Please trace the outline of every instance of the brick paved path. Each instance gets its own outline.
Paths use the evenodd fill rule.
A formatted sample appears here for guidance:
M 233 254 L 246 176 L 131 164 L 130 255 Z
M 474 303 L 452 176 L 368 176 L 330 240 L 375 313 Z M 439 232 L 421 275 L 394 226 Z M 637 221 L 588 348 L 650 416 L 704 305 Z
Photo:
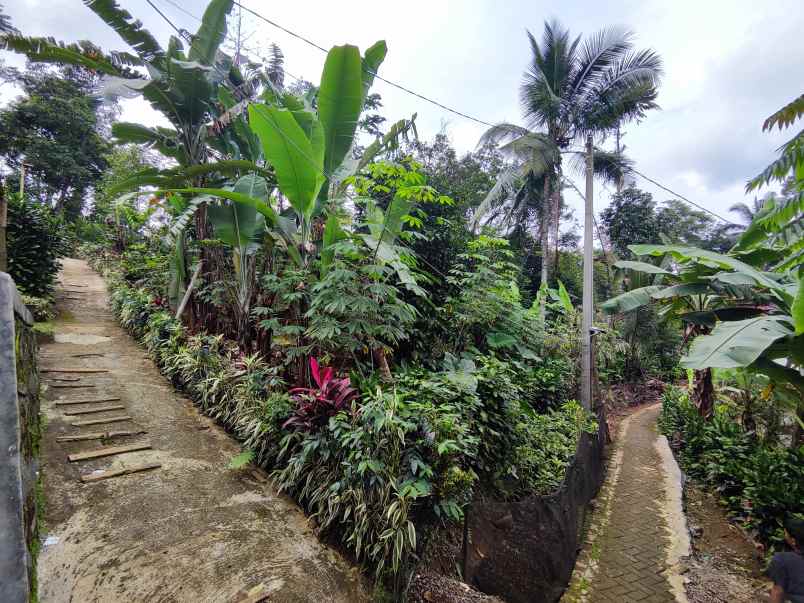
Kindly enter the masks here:
M 584 549 L 579 558 L 570 588 L 562 599 L 565 603 L 587 601 L 591 603 L 626 602 L 670 602 L 686 600 L 675 565 L 678 550 L 684 550 L 686 531 L 680 506 L 680 484 L 676 485 L 666 441 L 658 435 L 655 426 L 660 409 L 658 404 L 637 411 L 622 426 L 604 487 L 601 492 Z

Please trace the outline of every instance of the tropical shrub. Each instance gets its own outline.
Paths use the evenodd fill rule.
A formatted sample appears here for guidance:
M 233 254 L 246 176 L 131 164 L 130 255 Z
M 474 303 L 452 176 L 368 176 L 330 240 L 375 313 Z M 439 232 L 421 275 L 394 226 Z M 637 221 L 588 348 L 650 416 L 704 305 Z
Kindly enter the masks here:
M 298 429 L 309 431 L 320 428 L 333 416 L 339 412 L 346 410 L 357 397 L 359 392 L 350 386 L 350 381 L 348 377 L 335 378 L 333 367 L 320 368 L 318 361 L 314 358 L 310 358 L 310 371 L 315 387 L 301 387 L 293 388 L 288 392 L 295 406 L 292 416 L 283 424 L 283 428 L 292 427 Z
M 780 547 L 783 542 L 782 522 L 790 513 L 804 513 L 804 446 L 788 447 L 762 442 L 739 424 L 739 416 L 732 407 L 717 404 L 711 421 L 706 421 L 700 416 L 686 391 L 677 387 L 668 387 L 665 392 L 659 425 L 662 432 L 675 444 L 682 467 L 692 476 L 713 487 L 732 516 L 750 529 L 754 530 L 759 538 L 773 547 Z
M 557 490 L 563 481 L 566 471 L 576 452 L 579 437 L 582 432 L 593 434 L 597 432 L 597 421 L 575 401 L 571 400 L 545 414 L 523 413 L 516 426 L 515 443 L 511 475 L 516 478 L 512 494 L 519 495 L 539 494 L 548 495 Z
M 8 201 L 8 224 L 7 229 L 8 271 L 20 291 L 25 294 L 37 297 L 48 297 L 52 294 L 57 274 L 61 266 L 59 259 L 68 253 L 69 242 L 63 222 L 48 208 L 15 195 L 10 195 Z

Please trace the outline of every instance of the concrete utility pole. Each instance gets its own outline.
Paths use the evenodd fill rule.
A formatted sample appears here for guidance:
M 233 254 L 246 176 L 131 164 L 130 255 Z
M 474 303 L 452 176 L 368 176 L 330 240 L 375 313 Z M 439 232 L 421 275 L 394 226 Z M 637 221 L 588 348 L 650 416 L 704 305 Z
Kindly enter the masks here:
M 586 187 L 584 221 L 583 271 L 582 317 L 581 340 L 581 403 L 585 409 L 591 410 L 593 402 L 592 378 L 593 374 L 592 342 L 593 308 L 594 301 L 593 290 L 593 196 L 593 158 L 592 136 L 588 134 L 586 144 Z
M 5 185 L 0 177 L 0 272 L 8 272 L 7 249 L 7 201 L 5 197 Z

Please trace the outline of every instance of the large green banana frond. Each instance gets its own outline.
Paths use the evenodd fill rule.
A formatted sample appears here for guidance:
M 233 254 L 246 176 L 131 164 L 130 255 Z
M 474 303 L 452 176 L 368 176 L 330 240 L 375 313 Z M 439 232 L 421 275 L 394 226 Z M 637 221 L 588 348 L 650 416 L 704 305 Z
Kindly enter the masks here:
M 116 31 L 125 42 L 146 62 L 152 62 L 164 56 L 164 51 L 150 32 L 142 27 L 142 23 L 136 19 L 127 11 L 119 6 L 115 0 L 84 0 L 85 5 Z
M 119 53 L 113 56 L 107 56 L 88 42 L 83 42 L 68 44 L 56 41 L 53 37 L 28 37 L 11 34 L 0 36 L 0 50 L 7 50 L 26 55 L 31 61 L 49 63 L 74 65 L 111 75 L 124 76 L 128 75 L 132 77 L 140 75 L 125 69 L 124 64 L 132 64 L 132 56 L 125 53 Z

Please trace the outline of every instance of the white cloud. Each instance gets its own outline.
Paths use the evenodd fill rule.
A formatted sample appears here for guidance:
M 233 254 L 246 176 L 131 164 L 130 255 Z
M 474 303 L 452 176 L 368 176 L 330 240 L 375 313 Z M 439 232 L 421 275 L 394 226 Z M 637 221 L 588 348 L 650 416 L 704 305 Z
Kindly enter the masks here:
M 804 54 L 804 13 L 796 0 L 761 3 L 748 1 L 622 0 L 596 4 L 573 0 L 558 5 L 543 1 L 441 0 L 412 0 L 404 4 L 363 0 L 303 3 L 269 3 L 247 0 L 247 6 L 325 46 L 349 42 L 364 48 L 378 39 L 388 40 L 389 54 L 380 74 L 487 122 L 520 121 L 518 87 L 529 57 L 525 28 L 539 35 L 544 20 L 557 16 L 574 34 L 588 34 L 608 25 L 624 25 L 637 32 L 637 45 L 654 47 L 664 59 L 666 73 L 658 101 L 664 110 L 651 113 L 642 124 L 629 126 L 625 142 L 640 171 L 720 213 L 743 198 L 743 183 L 772 159 L 782 136 L 763 134 L 759 126 L 767 115 L 800 93 L 800 59 Z M 107 48 L 122 48 L 115 34 L 77 0 L 13 0 L 5 5 L 15 24 L 29 35 L 48 35 L 72 41 L 87 37 Z M 472 150 L 484 128 L 380 82 L 375 89 L 383 95 L 384 113 L 390 122 L 417 112 L 420 135 L 431 138 L 447 121 L 447 130 L 459 151 Z M 290 73 L 317 82 L 323 62 L 323 53 L 243 12 L 243 28 L 249 48 L 265 48 L 274 41 L 283 49 Z M 173 30 L 142 0 L 120 0 L 161 40 L 166 40 Z M 159 118 L 143 101 L 126 101 L 122 118 L 152 124 Z M 194 31 L 199 23 L 164 0 L 154 1 L 178 26 Z M 187 11 L 201 16 L 206 0 L 176 0 Z M 654 193 L 658 201 L 671 196 L 640 179 L 638 185 Z M 598 209 L 607 203 L 608 192 L 599 186 Z M 11 95 L 3 88 L 0 99 L 6 102 Z

